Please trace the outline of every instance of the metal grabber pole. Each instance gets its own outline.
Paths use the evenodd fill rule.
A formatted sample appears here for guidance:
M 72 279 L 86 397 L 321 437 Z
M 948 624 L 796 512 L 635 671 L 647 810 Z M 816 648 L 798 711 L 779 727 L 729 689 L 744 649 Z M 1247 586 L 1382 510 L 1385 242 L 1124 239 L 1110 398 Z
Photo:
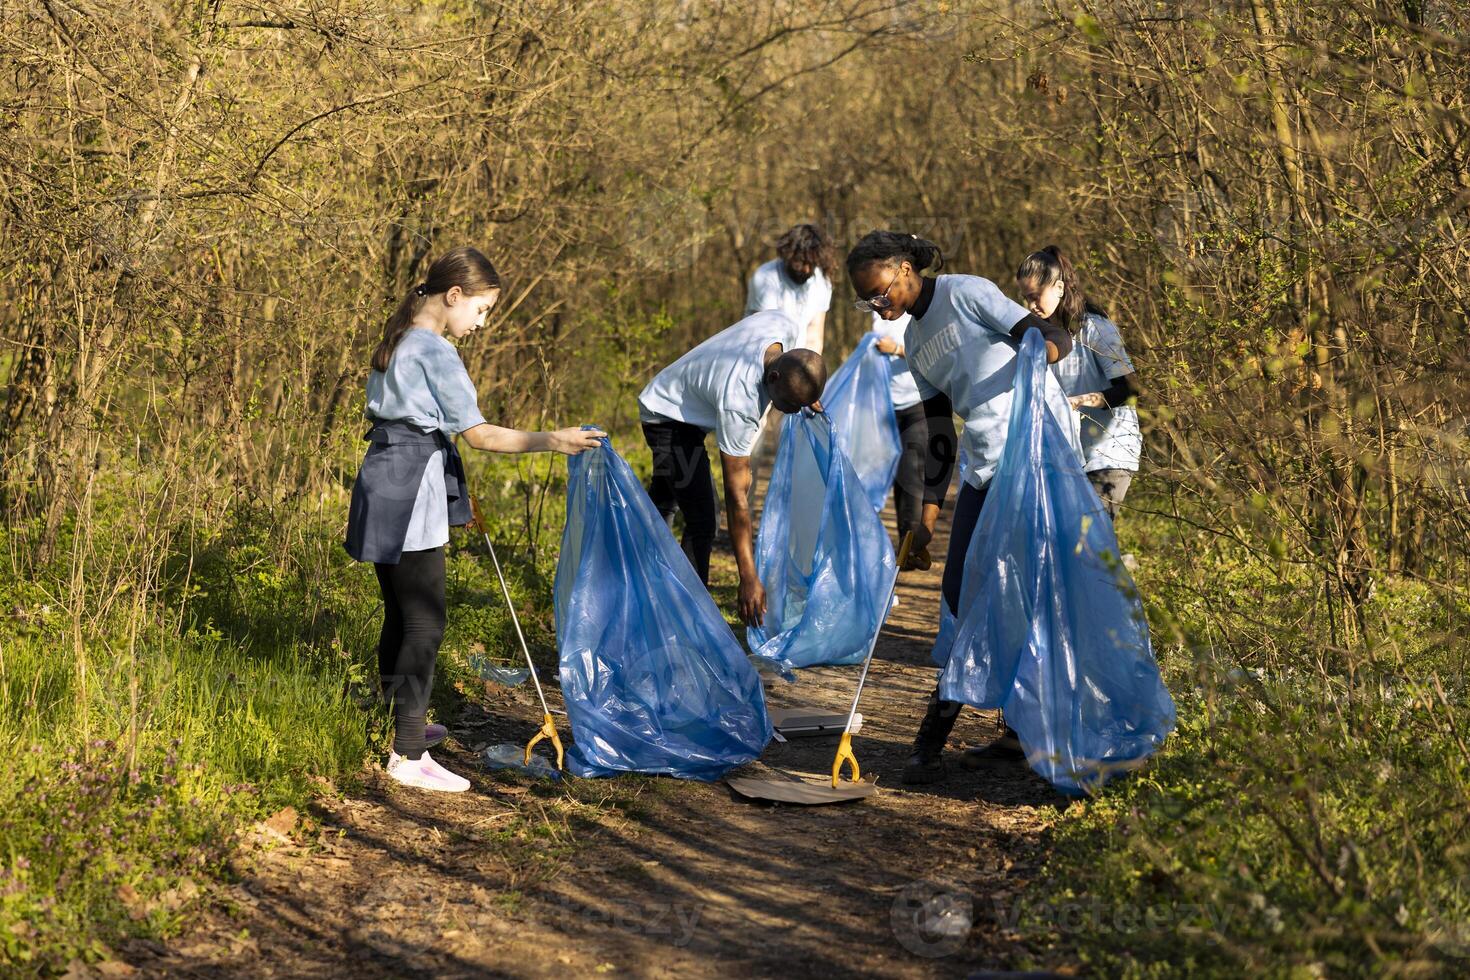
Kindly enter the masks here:
M 530 766 L 534 746 L 543 739 L 549 739 L 555 749 L 557 769 L 563 769 L 564 752 L 552 714 L 547 704 L 535 665 L 532 659 L 522 631 L 513 601 L 492 543 L 476 497 L 470 492 L 469 498 L 474 520 L 481 531 L 498 579 L 543 710 L 543 722 L 538 732 L 525 746 L 524 765 Z
M 902 540 L 889 593 L 882 620 L 878 624 L 869 645 L 856 691 L 831 769 L 831 784 L 834 789 L 839 787 L 844 764 L 851 765 L 851 782 L 856 783 L 860 776 L 860 769 L 851 747 L 851 729 L 861 695 L 878 638 L 890 612 L 898 581 L 899 572 L 907 558 L 912 546 L 914 532 L 908 531 Z

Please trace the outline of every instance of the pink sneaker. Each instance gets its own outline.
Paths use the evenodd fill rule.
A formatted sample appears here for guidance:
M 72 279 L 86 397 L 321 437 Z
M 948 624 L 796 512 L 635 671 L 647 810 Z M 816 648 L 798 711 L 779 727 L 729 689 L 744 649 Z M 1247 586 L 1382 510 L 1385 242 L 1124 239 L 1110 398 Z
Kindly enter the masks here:
M 396 781 L 404 785 L 427 790 L 445 792 L 462 792 L 469 789 L 470 784 L 468 780 L 446 770 L 433 760 L 426 750 L 419 760 L 409 760 L 390 751 L 387 774 Z
M 426 747 L 432 747 L 444 741 L 447 736 L 447 728 L 442 725 L 434 723 L 426 723 L 425 728 L 425 737 Z

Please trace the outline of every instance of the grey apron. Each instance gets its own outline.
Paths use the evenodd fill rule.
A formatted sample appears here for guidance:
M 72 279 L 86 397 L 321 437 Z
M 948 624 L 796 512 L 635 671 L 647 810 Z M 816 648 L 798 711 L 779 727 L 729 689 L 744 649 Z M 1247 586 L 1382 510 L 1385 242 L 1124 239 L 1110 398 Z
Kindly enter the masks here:
M 452 441 L 438 430 L 425 431 L 406 422 L 379 422 L 364 437 L 370 444 L 353 488 L 345 543 L 348 554 L 357 561 L 391 564 L 399 563 L 416 499 L 428 462 L 435 451 L 442 451 L 450 526 L 466 526 L 472 518 L 462 461 Z

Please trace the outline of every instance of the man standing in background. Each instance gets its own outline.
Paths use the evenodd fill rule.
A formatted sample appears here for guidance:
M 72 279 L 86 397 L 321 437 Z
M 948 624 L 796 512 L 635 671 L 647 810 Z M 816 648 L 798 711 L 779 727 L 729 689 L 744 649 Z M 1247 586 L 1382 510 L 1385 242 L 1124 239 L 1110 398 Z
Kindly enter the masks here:
M 833 279 L 836 272 L 836 252 L 832 240 L 819 225 L 803 222 L 790 228 L 776 242 L 777 258 L 760 265 L 752 275 L 748 287 L 745 315 L 768 311 L 781 311 L 798 326 L 795 344 L 820 354 L 824 346 L 825 317 L 830 306 Z M 754 494 L 759 481 L 760 460 L 765 450 L 768 419 L 762 416 L 750 454 L 750 494 Z
M 783 312 L 799 325 L 804 333 L 798 345 L 820 353 L 823 349 L 825 317 L 830 305 L 836 257 L 832 240 L 820 226 L 808 223 L 794 225 L 775 242 L 778 257 L 758 267 L 750 278 L 745 315 L 774 309 Z

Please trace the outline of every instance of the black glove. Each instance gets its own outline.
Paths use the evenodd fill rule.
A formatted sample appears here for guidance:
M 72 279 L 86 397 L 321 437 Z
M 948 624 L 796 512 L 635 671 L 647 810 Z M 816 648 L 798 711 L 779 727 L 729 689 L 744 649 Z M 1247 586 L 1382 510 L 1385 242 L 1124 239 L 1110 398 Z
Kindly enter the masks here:
M 928 571 L 932 566 L 933 562 L 932 557 L 927 547 L 923 548 L 916 548 L 912 547 L 900 569 L 902 571 L 916 570 L 921 571 Z
M 912 536 L 912 541 L 909 552 L 914 553 L 927 549 L 933 538 L 932 532 L 920 522 L 906 528 L 904 534 L 900 539 L 899 547 L 902 548 L 903 542 L 903 537 Z

